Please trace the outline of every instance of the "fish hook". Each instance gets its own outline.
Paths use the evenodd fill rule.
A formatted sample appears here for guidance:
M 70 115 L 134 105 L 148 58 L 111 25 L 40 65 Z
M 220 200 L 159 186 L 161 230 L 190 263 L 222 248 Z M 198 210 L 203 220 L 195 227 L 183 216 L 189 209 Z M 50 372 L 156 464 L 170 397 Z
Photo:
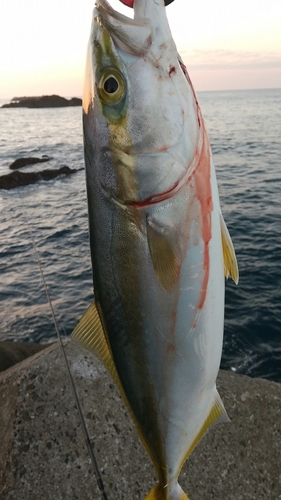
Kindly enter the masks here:
M 129 7 L 133 8 L 134 4 L 134 0 L 120 0 L 123 4 Z M 165 2 L 165 6 L 167 6 L 175 0 L 164 0 Z

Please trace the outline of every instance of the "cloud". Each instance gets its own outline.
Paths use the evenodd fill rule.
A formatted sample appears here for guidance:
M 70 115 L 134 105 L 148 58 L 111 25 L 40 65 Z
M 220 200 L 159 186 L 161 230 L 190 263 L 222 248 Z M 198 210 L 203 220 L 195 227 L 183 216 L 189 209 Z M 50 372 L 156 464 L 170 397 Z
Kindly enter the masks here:
M 243 69 L 256 69 L 281 68 L 281 53 L 277 52 L 266 52 L 244 51 L 235 51 L 222 49 L 212 50 L 208 50 L 195 49 L 195 50 L 182 52 L 181 55 L 189 70 L 221 70 L 238 68 Z

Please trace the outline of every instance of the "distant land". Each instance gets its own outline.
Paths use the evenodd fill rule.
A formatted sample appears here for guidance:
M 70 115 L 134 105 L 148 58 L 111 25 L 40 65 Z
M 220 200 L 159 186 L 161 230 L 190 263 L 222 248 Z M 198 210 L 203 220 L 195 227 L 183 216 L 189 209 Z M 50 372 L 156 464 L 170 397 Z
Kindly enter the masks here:
M 59 107 L 82 106 L 82 99 L 76 97 L 69 99 L 56 95 L 44 95 L 42 96 L 38 96 L 26 97 L 28 96 L 20 97 L 14 97 L 11 102 L 2 106 L 2 108 L 42 108 Z

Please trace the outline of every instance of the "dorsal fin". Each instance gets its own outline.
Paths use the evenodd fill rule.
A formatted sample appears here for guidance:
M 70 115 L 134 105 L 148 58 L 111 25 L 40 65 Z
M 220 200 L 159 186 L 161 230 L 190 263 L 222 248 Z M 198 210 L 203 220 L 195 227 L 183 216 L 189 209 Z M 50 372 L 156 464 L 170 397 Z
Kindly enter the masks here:
M 239 278 L 239 272 L 234 247 L 226 225 L 222 215 L 220 213 L 221 232 L 223 252 L 224 262 L 224 267 L 225 277 L 227 278 L 231 277 L 236 284 L 238 284 Z

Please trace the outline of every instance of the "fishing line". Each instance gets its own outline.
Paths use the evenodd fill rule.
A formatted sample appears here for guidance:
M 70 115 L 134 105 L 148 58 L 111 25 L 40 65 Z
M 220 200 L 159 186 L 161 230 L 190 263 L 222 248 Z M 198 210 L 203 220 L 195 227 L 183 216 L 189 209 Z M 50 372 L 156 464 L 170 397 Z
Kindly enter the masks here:
M 34 251 L 38 265 L 46 296 L 51 310 L 51 314 L 61 349 L 64 358 L 65 364 L 69 378 L 79 415 L 81 423 L 84 436 L 91 460 L 96 478 L 98 486 L 102 496 L 102 500 L 108 500 L 104 487 L 104 485 L 98 466 L 91 444 L 89 435 L 83 414 L 79 400 L 76 390 L 73 378 L 70 370 L 69 365 L 62 340 L 59 330 L 57 321 L 45 278 L 39 256 L 34 237 L 32 231 L 31 227 L 28 221 L 27 222 L 28 228 Z

